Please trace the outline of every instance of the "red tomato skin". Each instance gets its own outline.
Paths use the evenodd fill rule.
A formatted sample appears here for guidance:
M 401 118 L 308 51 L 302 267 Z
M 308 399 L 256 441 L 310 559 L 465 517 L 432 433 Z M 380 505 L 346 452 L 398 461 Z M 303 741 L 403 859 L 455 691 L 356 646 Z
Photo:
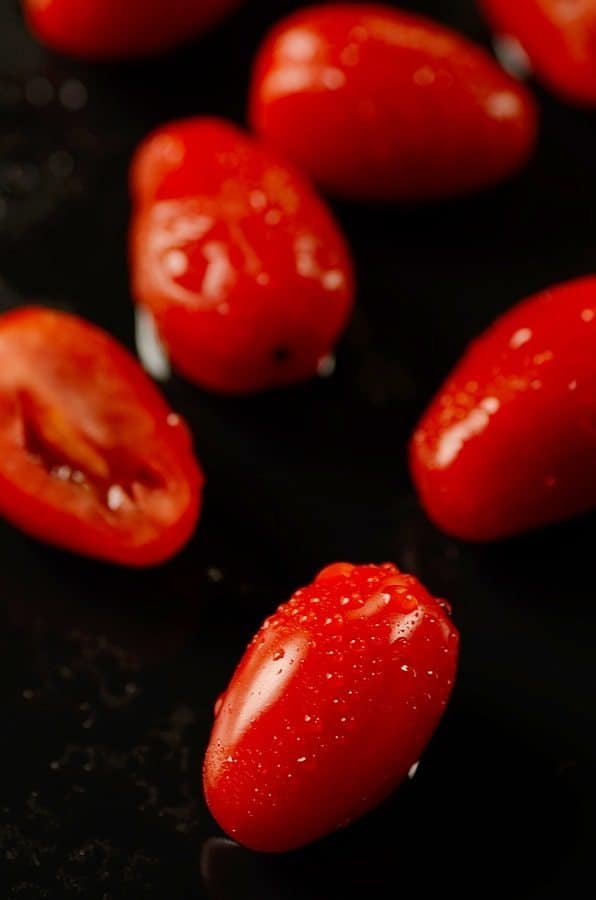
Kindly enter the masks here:
M 336 4 L 308 8 L 287 17 L 273 29 L 257 56 L 251 89 L 250 116 L 254 129 L 332 193 L 355 199 L 412 202 L 448 197 L 488 187 L 510 176 L 527 161 L 535 145 L 537 121 L 536 108 L 529 93 L 499 68 L 487 53 L 460 35 L 428 19 L 376 4 Z
M 158 130 L 145 141 L 134 158 L 131 177 L 134 207 L 131 235 L 132 294 L 138 304 L 150 310 L 175 367 L 193 382 L 220 393 L 247 393 L 301 381 L 315 375 L 321 360 L 331 352 L 350 315 L 354 292 L 352 268 L 348 248 L 331 214 L 303 177 L 260 143 L 221 119 L 199 118 L 172 123 Z
M 73 552 L 135 568 L 159 564 L 178 552 L 194 532 L 200 510 L 203 476 L 192 451 L 190 434 L 183 420 L 171 410 L 133 357 L 106 333 L 76 316 L 28 306 L 0 316 L 0 515 L 31 536 Z
M 412 476 L 426 513 L 441 529 L 459 538 L 478 542 L 500 539 L 580 514 L 596 507 L 596 277 L 590 276 L 553 287 L 514 306 L 473 342 L 427 409 L 412 439 L 410 451 Z
M 222 828 L 235 840 L 255 850 L 280 853 L 301 846 L 347 824 L 379 803 L 403 780 L 424 749 L 439 722 L 449 698 L 457 665 L 458 635 L 445 610 L 448 604 L 434 599 L 414 577 L 400 573 L 393 564 L 353 566 L 348 574 L 326 570 L 311 584 L 299 590 L 266 621 L 249 646 L 220 702 L 204 764 L 204 788 L 209 809 Z
M 527 0 L 518 3 L 507 0 L 479 0 L 479 4 L 491 26 L 501 35 L 515 38 L 523 48 L 537 77 L 554 93 L 573 105 L 586 106 L 596 106 L 596 4 L 591 0 Z
M 161 0 L 23 0 L 25 16 L 31 31 L 39 40 L 53 50 L 63 54 L 92 60 L 105 61 L 138 57 L 166 51 L 196 36 L 223 17 L 239 4 L 239 0 L 170 0 L 166 3 Z

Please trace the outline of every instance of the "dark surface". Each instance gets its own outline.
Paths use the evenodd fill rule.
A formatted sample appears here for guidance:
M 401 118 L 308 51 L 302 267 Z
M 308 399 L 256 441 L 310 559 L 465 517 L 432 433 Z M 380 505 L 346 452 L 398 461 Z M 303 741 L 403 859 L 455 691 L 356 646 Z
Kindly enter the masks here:
M 0 756 L 0 897 L 69 900 L 181 900 L 185 898 L 285 900 L 340 897 L 353 888 L 357 897 L 440 897 L 449 888 L 459 897 L 570 898 L 590 895 L 596 827 L 594 517 L 505 543 L 476 548 L 446 539 L 428 524 L 414 499 L 405 464 L 405 442 L 418 414 L 469 338 L 519 297 L 553 282 L 592 270 L 596 256 L 596 134 L 594 116 L 574 112 L 539 93 L 543 116 L 541 148 L 528 171 L 501 189 L 464 201 L 409 210 L 339 207 L 338 212 L 353 245 L 359 271 L 359 308 L 332 377 L 285 392 L 241 400 L 217 399 L 175 379 L 166 388 L 172 402 L 190 420 L 209 480 L 204 515 L 195 538 L 179 558 L 157 571 L 139 574 L 81 560 L 34 543 L 0 523 L 0 698 L 3 714 Z M 452 705 L 415 778 L 380 809 L 343 833 L 286 858 L 259 857 L 222 840 L 201 799 L 200 770 L 214 704 L 248 639 L 263 617 L 322 565 L 337 558 L 364 561 L 392 559 L 451 600 L 464 639 L 460 675 Z M 251 56 L 267 24 L 297 3 L 255 0 L 217 32 L 170 57 L 133 66 L 93 67 L 52 56 L 25 35 L 14 0 L 0 0 L 0 308 L 35 299 L 82 313 L 131 345 L 132 319 L 126 272 L 127 162 L 137 140 L 158 122 L 183 114 L 210 112 L 241 119 Z M 449 21 L 484 42 L 488 38 L 470 0 L 448 3 L 408 3 Z

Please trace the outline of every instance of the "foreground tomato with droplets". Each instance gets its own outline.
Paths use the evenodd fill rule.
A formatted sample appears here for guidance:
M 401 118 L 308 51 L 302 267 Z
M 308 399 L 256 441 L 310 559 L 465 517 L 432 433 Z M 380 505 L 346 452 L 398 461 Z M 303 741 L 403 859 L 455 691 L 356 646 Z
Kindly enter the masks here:
M 515 41 L 520 45 L 537 77 L 545 83 L 552 91 L 573 104 L 596 106 L 596 2 L 592 0 L 506 0 L 480 0 L 480 5 L 492 25 L 502 37 Z
M 589 511 L 596 506 L 596 277 L 587 277 L 554 287 L 522 302 L 498 319 L 467 351 L 422 418 L 411 444 L 411 469 L 424 508 L 437 525 L 450 534 L 469 540 L 488 540 L 505 537 Z
M 25 532 L 44 541 L 86 555 L 132 566 L 145 566 L 164 561 L 182 547 L 194 530 L 199 510 L 202 475 L 192 453 L 190 437 L 184 422 L 170 409 L 135 360 L 106 333 L 72 315 L 32 307 L 9 312 L 0 317 L 0 514 Z
M 360 199 L 412 201 L 445 197 L 483 188 L 508 177 L 528 160 L 536 139 L 536 111 L 530 95 L 496 65 L 486 52 L 451 30 L 419 16 L 372 4 L 336 4 L 302 9 L 279 23 L 265 42 L 256 61 L 251 98 L 251 118 L 256 131 L 285 153 L 324 187 L 337 194 Z
M 166 3 L 162 0 L 23 0 L 24 11 L 31 30 L 40 41 L 58 52 L 89 59 L 105 60 L 143 56 L 165 51 L 197 35 L 223 17 L 239 4 L 239 0 L 170 0 Z
M 446 602 L 434 599 L 415 577 L 401 573 L 393 564 L 356 566 L 337 562 L 323 570 L 312 584 L 299 590 L 266 621 L 249 646 L 228 687 L 216 706 L 216 718 L 204 764 L 204 787 L 209 809 L 223 829 L 239 843 L 260 851 L 279 852 L 296 848 L 349 823 L 381 801 L 402 781 L 419 758 L 441 718 L 450 695 L 457 665 L 458 634 L 448 615 Z
M 199 118 L 168 124 L 149 137 L 138 151 L 131 171 L 135 209 L 131 235 L 132 291 L 138 305 L 151 314 L 174 366 L 190 379 L 207 388 L 226 393 L 244 393 L 287 384 L 313 376 L 326 361 L 350 314 L 353 296 L 353 279 L 348 249 L 330 213 L 305 180 L 264 145 L 222 120 Z

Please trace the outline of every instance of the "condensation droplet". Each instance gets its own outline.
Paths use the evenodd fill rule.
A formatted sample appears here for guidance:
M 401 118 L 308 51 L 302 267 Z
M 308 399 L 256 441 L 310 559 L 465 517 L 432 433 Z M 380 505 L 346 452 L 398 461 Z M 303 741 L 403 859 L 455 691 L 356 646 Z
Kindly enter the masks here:
M 317 372 L 319 376 L 324 378 L 329 377 L 333 374 L 336 368 L 336 357 L 332 354 L 328 354 L 320 359 L 317 366 Z

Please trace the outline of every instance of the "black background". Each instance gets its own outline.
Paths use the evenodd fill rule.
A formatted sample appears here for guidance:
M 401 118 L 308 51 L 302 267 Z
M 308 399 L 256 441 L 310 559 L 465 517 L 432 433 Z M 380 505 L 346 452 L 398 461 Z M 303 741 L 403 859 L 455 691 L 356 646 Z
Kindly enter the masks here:
M 3 897 L 128 900 L 334 898 L 348 892 L 376 897 L 439 896 L 444 889 L 464 897 L 575 898 L 593 886 L 592 849 L 596 835 L 594 517 L 590 517 L 505 543 L 476 547 L 446 539 L 427 522 L 414 497 L 405 466 L 405 442 L 421 410 L 468 340 L 515 300 L 552 282 L 591 271 L 596 257 L 596 135 L 593 115 L 570 110 L 538 91 L 543 126 L 538 154 L 524 173 L 500 189 L 457 202 L 406 209 L 335 205 L 354 249 L 359 279 L 359 308 L 339 352 L 335 376 L 282 392 L 245 399 L 218 399 L 174 378 L 165 388 L 173 404 L 190 420 L 208 479 L 204 514 L 194 540 L 176 560 L 154 572 L 131 572 L 78 559 L 35 543 L 0 523 L 0 879 Z M 265 615 L 324 564 L 337 558 L 358 561 L 394 560 L 451 601 L 463 638 L 460 674 L 452 705 L 413 782 L 352 828 L 293 855 L 275 858 L 251 854 L 223 839 L 201 800 L 200 769 L 215 701 L 250 636 Z M 251 56 L 267 26 L 298 3 L 254 0 L 211 35 L 169 56 L 133 65 L 89 66 L 51 55 L 25 34 L 14 0 L 0 0 L 0 309 L 34 299 L 75 310 L 132 345 L 133 324 L 126 269 L 127 165 L 134 144 L 155 124 L 180 115 L 215 112 L 242 121 Z M 402 4 L 430 13 L 488 44 L 489 36 L 470 0 Z

